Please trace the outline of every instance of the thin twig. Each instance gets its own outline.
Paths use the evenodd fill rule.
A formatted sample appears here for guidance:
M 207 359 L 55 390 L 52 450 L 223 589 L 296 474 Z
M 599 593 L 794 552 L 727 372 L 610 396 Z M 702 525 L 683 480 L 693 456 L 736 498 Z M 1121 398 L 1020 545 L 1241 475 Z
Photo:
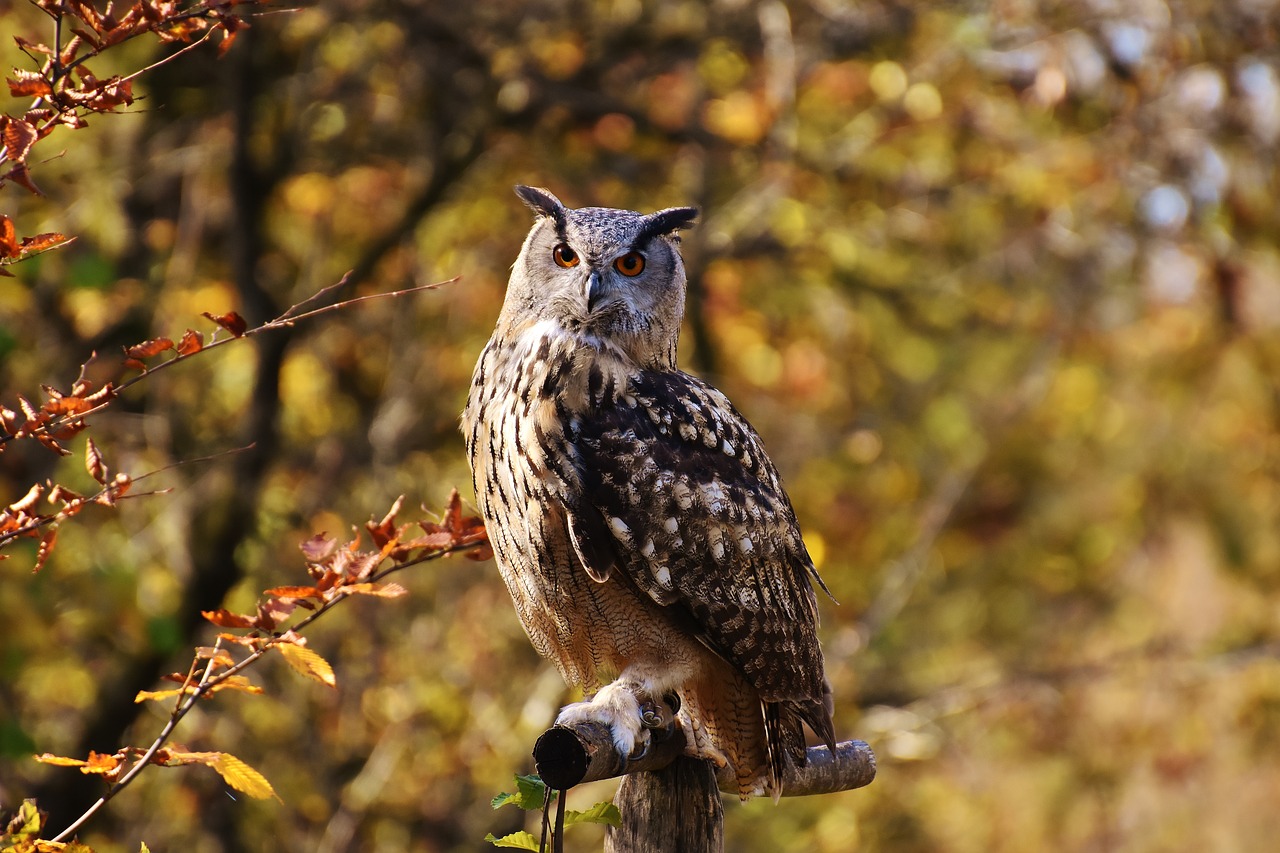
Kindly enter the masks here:
M 242 672 L 269 652 L 279 641 L 284 632 L 277 629 L 269 634 L 255 638 L 261 641 L 246 658 L 215 674 L 213 670 L 222 641 L 219 637 L 214 644 L 215 654 L 210 656 L 200 680 L 192 688 L 190 693 L 186 692 L 189 682 L 184 683 L 177 702 L 169 720 L 149 747 L 125 774 L 111 786 L 105 794 L 71 824 L 51 840 L 55 843 L 63 841 L 82 826 L 135 779 L 153 760 L 155 756 L 165 745 L 182 719 L 194 708 L 196 703 L 216 687 Z M 367 582 L 374 583 L 398 571 L 459 552 L 480 547 L 481 543 L 470 543 L 426 552 L 411 560 L 395 564 L 370 575 Z M 336 594 L 287 630 L 296 634 L 330 611 L 340 602 L 355 596 L 343 592 L 339 586 Z
M 339 281 L 327 286 L 308 298 L 292 306 L 276 318 L 246 331 L 241 335 L 214 339 L 193 352 L 175 355 L 112 387 L 112 393 L 100 403 L 89 409 L 54 419 L 27 434 L 33 436 L 81 421 L 106 409 L 125 390 L 155 374 L 176 364 L 238 340 L 266 332 L 292 327 L 295 323 L 326 313 L 376 299 L 393 298 L 436 289 L 460 281 L 460 276 L 445 280 L 394 291 L 369 294 L 297 314 L 293 312 L 345 284 L 350 273 L 346 273 Z M 0 446 L 15 439 L 17 434 L 0 432 Z

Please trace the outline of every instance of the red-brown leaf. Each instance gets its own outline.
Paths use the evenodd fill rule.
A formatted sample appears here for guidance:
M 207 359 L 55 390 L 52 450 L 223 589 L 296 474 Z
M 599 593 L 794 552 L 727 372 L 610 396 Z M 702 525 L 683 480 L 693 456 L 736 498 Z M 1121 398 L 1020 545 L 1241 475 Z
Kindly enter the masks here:
M 15 78 L 7 78 L 12 97 L 40 97 L 52 95 L 53 91 L 47 80 L 37 72 L 15 69 Z
M 218 53 L 219 57 L 225 55 L 234 42 L 238 34 L 239 30 L 249 28 L 249 24 L 243 20 L 233 15 L 225 15 L 220 18 L 224 31 L 224 37 L 218 47 Z
M 283 586 L 270 589 L 265 591 L 265 595 L 286 599 L 321 598 L 321 591 L 313 586 Z
M 0 258 L 13 257 L 19 253 L 15 227 L 9 216 L 0 214 Z
M 184 333 L 177 345 L 177 351 L 179 355 L 184 356 L 190 355 L 200 351 L 203 347 L 203 337 L 202 333 L 188 328 Z
M 33 194 L 41 197 L 43 193 L 34 183 L 30 178 L 29 171 L 25 163 L 17 163 L 13 168 L 3 175 L 3 180 L 11 181 L 23 187 Z M 66 113 L 69 115 L 74 116 L 74 113 Z
M 27 155 L 38 136 L 35 127 L 23 120 L 6 116 L 2 118 L 4 128 L 0 132 L 8 159 L 16 163 L 25 163 Z
M 418 548 L 424 548 L 430 550 L 444 550 L 454 545 L 454 535 L 446 531 L 437 529 L 427 530 L 426 535 L 418 537 L 405 544 L 409 547 Z M 419 522 L 424 529 L 438 527 L 430 522 Z
M 493 557 L 494 554 L 492 546 L 486 543 L 472 550 L 466 552 L 466 558 L 479 561 L 487 560 Z
M 59 61 L 64 65 L 70 65 L 74 60 L 85 40 L 78 36 L 74 36 L 62 49 L 59 55 Z
M 328 559 L 335 552 L 338 540 L 328 537 L 322 532 L 303 541 L 300 545 L 304 558 L 310 563 L 320 563 Z
M 442 526 L 447 530 L 451 532 L 460 532 L 462 525 L 462 514 L 461 499 L 457 489 L 452 489 Z
M 380 522 L 370 521 L 366 523 L 366 528 L 369 532 L 375 545 L 381 549 L 391 542 L 395 541 L 398 535 L 395 519 L 404 501 L 404 496 L 400 495 Z
M 25 254 L 45 251 L 71 242 L 76 238 L 67 236 L 58 232 L 47 232 L 23 238 L 20 244 L 20 251 Z
M 106 485 L 108 470 L 100 452 L 92 438 L 88 438 L 86 446 L 85 461 L 86 469 L 90 476 L 101 485 Z
M 45 45 L 41 43 L 33 43 L 20 36 L 14 36 L 14 41 L 24 52 L 33 53 L 39 53 L 48 56 L 53 56 L 53 51 Z
M 71 396 L 61 396 L 49 400 L 42 407 L 42 411 L 53 417 L 58 417 L 78 414 L 90 410 L 93 406 L 81 397 Z
M 103 17 L 92 4 L 86 0 L 70 0 L 70 12 L 97 31 L 101 31 L 106 26 L 111 26 L 104 23 Z
M 290 616 L 297 605 L 295 600 L 291 598 L 270 597 L 264 601 L 259 601 L 257 623 L 266 630 L 273 630 L 282 622 Z
M 44 567 L 48 560 L 56 543 L 58 531 L 57 527 L 50 527 L 41 538 L 37 551 L 35 560 L 32 571 L 33 574 L 37 573 Z
M 102 45 L 95 35 L 81 28 L 72 28 L 71 32 L 77 37 L 91 45 L 95 51 L 101 50 Z
M 175 348 L 172 340 L 167 338 L 159 338 L 157 339 L 149 340 L 125 349 L 125 354 L 127 358 L 140 361 L 154 356 L 164 351 Z
M 53 504 L 61 503 L 63 507 L 63 513 L 74 514 L 85 501 L 85 497 L 59 484 L 54 484 L 48 496 L 48 501 Z
M 244 335 L 247 329 L 247 322 L 236 312 L 232 311 L 225 314 L 216 316 L 208 312 L 202 312 L 202 315 L 228 331 L 235 337 L 240 337 Z
M 216 626 L 228 628 L 257 628 L 258 624 L 256 619 L 231 612 L 221 608 L 213 611 L 202 611 L 202 616 Z
M 51 435 L 46 432 L 38 432 L 34 434 L 35 440 L 43 446 L 61 456 L 67 456 L 73 453 L 64 447 Z
M 38 501 L 44 489 L 38 484 L 33 484 L 24 497 L 9 505 L 9 510 L 15 513 L 24 512 L 32 508 Z

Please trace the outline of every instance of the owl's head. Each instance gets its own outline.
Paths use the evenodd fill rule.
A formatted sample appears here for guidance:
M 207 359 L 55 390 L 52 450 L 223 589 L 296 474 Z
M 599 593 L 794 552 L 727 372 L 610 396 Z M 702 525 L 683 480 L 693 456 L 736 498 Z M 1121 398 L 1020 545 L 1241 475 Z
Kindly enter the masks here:
M 568 331 L 617 346 L 641 366 L 674 367 L 675 350 L 684 308 L 686 276 L 679 252 L 677 230 L 691 226 L 698 210 L 690 207 L 670 208 L 647 214 L 612 208 L 567 208 L 546 189 L 516 186 L 516 193 L 539 215 L 512 270 L 503 312 L 508 322 L 556 320 Z

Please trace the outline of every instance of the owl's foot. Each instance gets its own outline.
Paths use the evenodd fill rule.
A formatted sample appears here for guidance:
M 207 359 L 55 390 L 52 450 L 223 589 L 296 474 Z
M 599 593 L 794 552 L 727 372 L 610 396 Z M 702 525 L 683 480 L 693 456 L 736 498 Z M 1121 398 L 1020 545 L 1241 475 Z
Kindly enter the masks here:
M 652 740 L 650 731 L 665 728 L 671 724 L 680 706 L 679 696 L 673 693 L 666 694 L 659 700 L 653 699 L 641 684 L 620 680 L 603 687 L 590 700 L 565 706 L 557 717 L 556 725 L 571 727 L 586 722 L 603 723 L 609 727 L 616 749 L 630 760 L 637 760 L 645 755 Z

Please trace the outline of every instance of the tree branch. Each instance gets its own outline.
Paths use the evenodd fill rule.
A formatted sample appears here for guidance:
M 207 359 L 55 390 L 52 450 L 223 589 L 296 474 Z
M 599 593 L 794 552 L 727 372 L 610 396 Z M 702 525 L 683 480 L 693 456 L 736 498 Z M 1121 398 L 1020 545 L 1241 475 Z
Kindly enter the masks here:
M 536 741 L 533 752 L 537 773 L 549 787 L 564 790 L 584 783 L 636 773 L 663 770 L 682 755 L 686 745 L 686 736 L 677 719 L 665 728 L 651 731 L 653 740 L 647 752 L 640 759 L 630 760 L 616 750 L 609 725 L 604 720 L 589 720 L 570 727 L 556 726 L 545 731 Z M 863 787 L 871 783 L 876 775 L 876 759 L 869 745 L 862 740 L 839 742 L 834 753 L 825 746 L 810 747 L 806 753 L 807 763 L 802 769 L 789 766 L 783 780 L 783 797 L 802 796 L 831 793 Z M 725 793 L 738 794 L 737 781 L 727 766 L 716 772 L 717 786 Z

